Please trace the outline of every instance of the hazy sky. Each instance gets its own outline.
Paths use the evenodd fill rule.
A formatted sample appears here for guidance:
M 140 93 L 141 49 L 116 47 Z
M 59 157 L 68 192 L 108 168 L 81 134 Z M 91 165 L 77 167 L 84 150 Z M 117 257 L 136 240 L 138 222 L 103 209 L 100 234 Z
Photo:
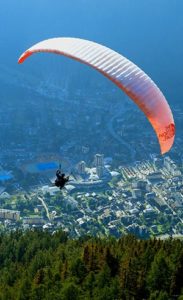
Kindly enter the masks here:
M 183 51 L 183 0 L 33 0 L 29 1 L 21 0 L 0 0 L 0 45 L 1 51 L 0 64 L 7 62 L 13 68 L 17 68 L 17 60 L 20 54 L 26 49 L 35 43 L 47 38 L 62 36 L 80 37 L 98 42 L 115 49 L 132 60 L 147 72 L 161 87 L 170 101 L 180 101 L 182 97 L 183 59 L 182 57 Z

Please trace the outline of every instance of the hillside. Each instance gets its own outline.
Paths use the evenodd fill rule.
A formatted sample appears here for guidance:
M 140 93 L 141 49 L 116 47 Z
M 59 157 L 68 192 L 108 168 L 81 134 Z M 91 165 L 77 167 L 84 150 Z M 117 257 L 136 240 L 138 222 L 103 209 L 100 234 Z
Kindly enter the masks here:
M 26 232 L 2 233 L 0 237 L 0 264 L 1 268 L 0 277 L 0 299 L 5 300 L 17 299 L 21 300 L 36 299 L 54 300 L 61 299 L 69 300 L 70 299 L 97 299 L 95 300 L 130 299 L 183 299 L 183 243 L 179 240 L 168 239 L 163 241 L 159 240 L 139 240 L 132 236 L 127 236 L 123 237 L 118 240 L 113 238 L 103 239 L 86 237 L 78 240 L 74 240 L 68 239 L 66 234 L 60 231 L 52 235 L 48 232 L 34 231 L 28 231 Z

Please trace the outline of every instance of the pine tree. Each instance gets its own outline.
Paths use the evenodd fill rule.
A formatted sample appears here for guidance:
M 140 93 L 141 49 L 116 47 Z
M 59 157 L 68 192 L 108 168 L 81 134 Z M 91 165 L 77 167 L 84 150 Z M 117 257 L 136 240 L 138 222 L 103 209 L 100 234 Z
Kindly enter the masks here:
M 107 246 L 105 250 L 105 260 L 110 269 L 111 273 L 111 275 L 113 278 L 116 274 L 117 275 L 119 268 L 118 259 L 114 257 L 111 253 L 109 246 Z
M 176 265 L 173 273 L 171 282 L 170 291 L 171 295 L 179 295 L 180 293 L 183 288 L 183 249 L 179 255 L 178 262 L 177 260 Z
M 164 252 L 161 250 L 160 250 L 155 257 L 153 262 L 149 273 L 147 279 L 148 288 L 150 292 L 153 291 L 157 290 L 158 291 L 167 291 L 170 284 L 170 269 L 166 260 L 166 256 Z
M 73 283 L 67 283 L 63 286 L 62 293 L 61 291 L 62 298 L 60 299 L 67 300 L 75 300 L 79 299 L 79 290 L 77 286 Z

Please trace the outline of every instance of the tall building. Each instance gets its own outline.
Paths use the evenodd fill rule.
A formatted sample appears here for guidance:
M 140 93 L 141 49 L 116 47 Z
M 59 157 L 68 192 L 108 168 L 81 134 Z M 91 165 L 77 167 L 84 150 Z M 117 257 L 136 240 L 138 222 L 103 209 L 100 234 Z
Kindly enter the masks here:
M 86 163 L 84 161 L 80 161 L 82 162 L 79 162 L 77 167 L 79 175 L 80 174 L 85 174 L 86 168 Z
M 94 159 L 94 163 L 96 167 L 102 166 L 103 168 L 104 162 L 104 155 L 102 154 L 96 154 Z
M 100 179 L 103 175 L 104 169 L 104 167 L 102 166 L 98 166 L 96 169 L 97 174 Z

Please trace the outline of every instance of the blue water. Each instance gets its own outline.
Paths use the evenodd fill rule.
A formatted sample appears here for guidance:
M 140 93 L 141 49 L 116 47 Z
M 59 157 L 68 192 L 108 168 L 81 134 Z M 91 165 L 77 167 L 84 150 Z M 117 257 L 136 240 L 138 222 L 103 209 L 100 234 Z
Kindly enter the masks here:
M 39 171 L 43 171 L 56 170 L 54 169 L 58 168 L 58 164 L 57 164 L 54 162 L 49 162 L 47 163 L 38 163 L 36 166 Z
M 9 174 L 5 175 L 0 175 L 0 181 L 5 181 L 9 180 L 13 178 L 13 176 Z

